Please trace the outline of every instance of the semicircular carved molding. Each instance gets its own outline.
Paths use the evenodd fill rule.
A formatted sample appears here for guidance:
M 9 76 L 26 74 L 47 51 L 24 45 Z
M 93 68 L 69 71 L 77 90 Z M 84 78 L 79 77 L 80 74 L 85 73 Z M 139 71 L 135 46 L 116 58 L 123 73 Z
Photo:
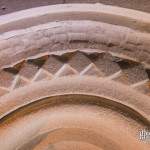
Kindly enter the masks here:
M 150 23 L 150 14 L 122 8 L 107 6 L 100 4 L 66 4 L 68 5 L 49 6 L 31 9 L 0 17 L 0 98 L 0 146 L 5 150 L 37 150 L 60 149 L 65 150 L 69 149 L 116 150 L 134 150 L 148 150 L 150 146 L 148 142 L 143 141 L 139 139 L 139 134 L 141 130 L 148 130 L 150 126 L 150 49 L 150 35 L 149 31 Z

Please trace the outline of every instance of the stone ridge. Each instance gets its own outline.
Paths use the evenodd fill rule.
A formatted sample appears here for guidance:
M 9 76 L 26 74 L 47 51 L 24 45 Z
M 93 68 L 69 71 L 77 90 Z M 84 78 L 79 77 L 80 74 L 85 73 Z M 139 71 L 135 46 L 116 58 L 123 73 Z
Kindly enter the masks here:
M 31 56 L 35 56 L 37 54 L 50 52 L 54 54 L 57 50 L 60 53 L 69 49 L 73 50 L 78 49 L 92 49 L 104 50 L 112 53 L 116 53 L 119 55 L 124 55 L 131 58 L 135 59 L 145 64 L 150 65 L 150 54 L 149 50 L 150 46 L 150 34 L 142 32 L 138 32 L 134 30 L 124 27 L 99 22 L 91 21 L 61 21 L 59 22 L 54 22 L 34 27 L 22 30 L 14 31 L 3 34 L 0 37 L 0 68 L 4 65 L 10 65 L 10 64 L 20 60 L 25 59 Z
M 25 9 L 29 9 L 29 8 L 42 6 L 49 5 L 59 4 L 68 3 L 102 3 L 108 5 L 113 5 L 128 8 L 135 9 L 143 11 L 150 12 L 150 1 L 148 0 L 142 0 L 142 3 L 141 0 L 109 0 L 105 1 L 107 0 L 41 0 L 34 0 L 30 1 L 18 0 L 20 1 L 14 0 L 9 1 L 7 0 L 2 0 L 4 1 L 0 1 L 0 5 L 1 7 L 0 11 L 0 15 L 2 15 L 10 13 L 21 10 Z

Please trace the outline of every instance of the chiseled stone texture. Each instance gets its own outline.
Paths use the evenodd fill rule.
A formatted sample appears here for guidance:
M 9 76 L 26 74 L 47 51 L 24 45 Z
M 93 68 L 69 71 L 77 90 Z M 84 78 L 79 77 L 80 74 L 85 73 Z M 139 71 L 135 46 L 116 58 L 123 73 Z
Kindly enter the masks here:
M 101 3 L 109 5 L 113 5 L 128 8 L 135 9 L 143 11 L 150 12 L 150 1 L 148 0 L 29 0 L 1 0 L 0 3 L 0 15 L 1 15 L 17 11 L 30 8 L 35 7 L 43 6 L 56 4 L 71 3 Z

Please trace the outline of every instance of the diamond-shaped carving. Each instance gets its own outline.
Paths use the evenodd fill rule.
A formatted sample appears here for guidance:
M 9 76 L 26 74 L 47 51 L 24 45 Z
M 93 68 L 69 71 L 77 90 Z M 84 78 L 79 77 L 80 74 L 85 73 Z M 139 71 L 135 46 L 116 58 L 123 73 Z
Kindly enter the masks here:
M 63 64 L 60 60 L 59 61 L 57 57 L 51 55 L 50 57 L 49 55 L 49 57 L 45 63 L 42 68 L 46 70 L 52 74 L 55 74 L 63 65 Z
M 86 75 L 99 76 L 104 76 L 104 73 L 100 72 L 100 70 L 92 63 L 84 69 L 80 74 L 82 75 Z
M 113 62 L 113 59 L 111 55 L 107 54 L 103 55 L 105 54 L 102 55 L 100 54 L 98 59 L 94 61 L 94 62 L 98 69 L 102 72 L 107 76 L 115 73 L 119 71 L 120 69 L 119 65 L 117 63 Z
M 125 65 L 122 69 L 122 73 L 123 72 L 121 76 L 115 79 L 115 81 L 117 81 L 121 82 L 125 84 L 134 84 L 144 80 L 148 79 L 148 76 L 146 72 L 143 67 L 143 66 L 137 64 L 133 65 L 134 64 L 130 65 L 128 64 L 126 68 Z
M 51 74 L 47 71 L 43 69 L 40 69 L 34 77 L 33 80 L 34 81 L 48 80 L 52 79 L 52 74 Z
M 68 62 L 69 65 L 79 72 L 80 72 L 85 69 L 85 67 L 89 65 L 91 62 L 92 61 L 81 52 L 78 52 L 76 53 L 72 56 Z
M 39 69 L 39 66 L 36 65 L 32 63 L 27 61 L 27 62 L 23 64 L 22 68 L 21 68 L 19 73 L 21 76 L 25 76 L 24 77 L 29 79 L 30 80 L 31 80 Z
M 57 77 L 60 76 L 58 77 L 63 76 L 72 75 L 76 75 L 78 72 L 70 66 L 67 64 L 65 64 L 56 74 Z
M 11 89 L 14 89 L 25 86 L 25 85 L 29 84 L 29 81 L 23 77 L 22 77 L 18 75 L 17 75 L 14 81 L 13 82 Z

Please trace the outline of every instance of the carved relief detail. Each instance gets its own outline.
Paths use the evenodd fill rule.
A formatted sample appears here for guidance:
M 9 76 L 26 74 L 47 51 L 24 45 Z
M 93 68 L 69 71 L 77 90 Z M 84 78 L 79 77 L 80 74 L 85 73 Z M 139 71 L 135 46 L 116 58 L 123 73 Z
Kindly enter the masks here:
M 89 53 L 81 50 L 81 51 L 66 52 L 60 55 L 56 53 L 57 54 L 42 55 L 37 57 L 31 58 L 26 59 L 26 60 L 13 65 L 14 66 L 8 66 L 1 69 L 0 74 L 0 81 L 1 95 L 5 94 L 4 93 L 26 85 L 35 82 L 43 80 L 49 80 L 60 77 L 65 76 L 70 76 L 74 75 L 87 76 L 106 77 L 109 79 L 129 85 L 134 88 L 149 95 L 150 91 L 149 83 L 150 85 L 149 76 L 149 70 L 140 63 L 135 61 L 124 58 L 118 57 L 106 52 L 91 52 Z

